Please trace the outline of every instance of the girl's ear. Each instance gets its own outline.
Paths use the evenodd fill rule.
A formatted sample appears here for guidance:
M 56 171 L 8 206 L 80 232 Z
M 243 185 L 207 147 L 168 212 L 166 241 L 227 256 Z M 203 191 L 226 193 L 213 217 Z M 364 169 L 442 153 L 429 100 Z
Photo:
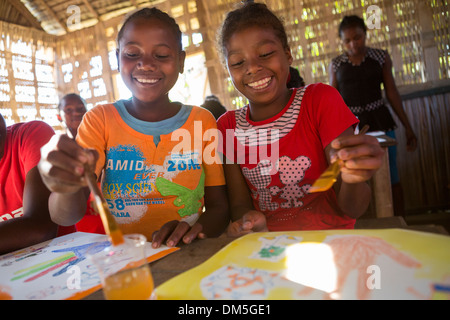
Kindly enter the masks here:
M 285 49 L 285 52 L 288 59 L 289 65 L 292 65 L 293 61 L 293 58 L 290 47 L 289 47 Z
M 182 74 L 184 73 L 184 67 L 185 63 L 186 53 L 185 51 L 181 51 L 179 55 L 179 62 L 180 68 L 179 73 Z

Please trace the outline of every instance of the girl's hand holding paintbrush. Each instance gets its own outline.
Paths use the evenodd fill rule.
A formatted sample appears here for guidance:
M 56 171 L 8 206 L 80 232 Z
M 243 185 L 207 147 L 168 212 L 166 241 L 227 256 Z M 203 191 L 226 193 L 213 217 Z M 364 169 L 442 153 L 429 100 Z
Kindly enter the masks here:
M 356 219 L 362 215 L 367 209 L 371 196 L 370 186 L 366 183 L 382 165 L 382 160 L 384 152 L 376 138 L 372 136 L 363 134 L 354 135 L 352 129 L 350 128 L 327 146 L 327 150 L 332 162 L 337 161 L 341 162 L 340 171 L 340 183 L 335 184 L 338 204 L 342 212 L 349 217 Z
M 65 226 L 69 226 L 78 222 L 84 215 L 86 211 L 86 206 L 90 191 L 85 176 L 85 168 L 94 168 L 99 155 L 96 151 L 84 149 L 80 146 L 72 139 L 66 135 L 55 135 L 41 150 L 41 159 L 38 165 L 38 168 L 42 178 L 48 189 L 53 192 L 50 197 L 49 202 L 49 207 L 59 208 L 56 210 L 50 210 L 52 220 L 56 223 Z M 59 214 L 54 216 L 51 212 L 58 212 Z
M 86 168 L 94 168 L 98 157 L 97 152 L 93 150 L 87 150 L 78 145 L 75 141 L 66 135 L 55 135 L 41 150 L 41 159 L 38 166 L 42 177 L 47 186 L 52 192 L 65 193 L 72 193 L 76 192 L 80 189 L 88 185 L 84 177 Z
M 342 135 L 331 142 L 329 151 L 331 162 L 337 161 L 341 161 L 341 178 L 342 182 L 352 184 L 364 182 L 370 179 L 381 166 L 383 159 L 384 152 L 375 136 L 365 135 L 365 131 L 361 134 Z

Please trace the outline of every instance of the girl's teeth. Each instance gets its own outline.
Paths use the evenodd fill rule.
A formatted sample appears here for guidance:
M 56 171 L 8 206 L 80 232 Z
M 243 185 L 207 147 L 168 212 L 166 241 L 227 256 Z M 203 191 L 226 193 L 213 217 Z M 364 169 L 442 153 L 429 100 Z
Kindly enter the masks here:
M 267 87 L 271 79 L 270 77 L 251 83 L 250 83 L 247 85 L 253 88 L 257 88 L 259 89 Z
M 151 83 L 149 84 L 155 83 L 159 80 L 155 79 L 140 79 L 136 78 L 137 81 L 141 83 Z

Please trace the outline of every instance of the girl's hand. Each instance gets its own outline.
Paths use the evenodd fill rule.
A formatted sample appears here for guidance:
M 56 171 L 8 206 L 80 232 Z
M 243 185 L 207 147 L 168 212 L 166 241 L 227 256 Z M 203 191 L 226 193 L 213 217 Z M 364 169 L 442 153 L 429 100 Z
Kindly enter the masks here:
M 264 214 L 256 210 L 252 210 L 244 214 L 242 218 L 230 223 L 227 230 L 227 235 L 230 237 L 238 237 L 254 232 L 264 232 L 268 231 L 266 223 L 266 219 Z
M 161 227 L 161 229 L 153 233 L 152 238 L 152 248 L 159 248 L 162 243 L 167 239 L 166 244 L 167 246 L 172 247 L 176 246 L 181 239 L 185 244 L 191 243 L 195 238 L 203 239 L 207 237 L 202 231 L 203 227 L 200 223 L 196 223 L 191 227 L 187 222 L 174 220 L 168 222 Z
M 376 138 L 369 135 L 350 135 L 342 136 L 343 135 L 332 141 L 331 146 L 333 148 L 331 152 L 331 162 L 335 162 L 337 158 L 343 160 L 343 165 L 341 168 L 341 177 L 343 182 L 350 183 L 359 183 L 369 180 L 382 165 L 384 152 Z
M 417 146 L 417 138 L 414 133 L 412 129 L 408 128 L 405 129 L 405 130 L 407 142 L 407 151 L 412 152 L 416 150 Z
M 45 184 L 51 192 L 66 193 L 73 193 L 88 185 L 84 179 L 85 167 L 94 168 L 98 155 L 96 151 L 92 150 L 86 150 L 82 148 L 72 139 L 65 135 L 56 135 L 51 138 L 49 142 L 41 148 L 41 159 L 38 165 L 38 169 Z

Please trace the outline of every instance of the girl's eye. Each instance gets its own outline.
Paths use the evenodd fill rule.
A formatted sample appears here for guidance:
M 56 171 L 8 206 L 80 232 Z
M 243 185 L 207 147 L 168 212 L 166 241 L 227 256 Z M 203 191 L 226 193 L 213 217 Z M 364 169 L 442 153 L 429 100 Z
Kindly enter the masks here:
M 265 53 L 260 55 L 260 57 L 264 58 L 267 57 L 268 57 L 274 53 L 276 51 L 270 51 L 272 52 Z
M 236 67 L 240 66 L 245 62 L 242 60 L 237 62 L 231 63 L 230 64 L 231 67 Z
M 125 52 L 125 56 L 130 58 L 134 58 L 138 56 L 140 54 L 133 52 Z

